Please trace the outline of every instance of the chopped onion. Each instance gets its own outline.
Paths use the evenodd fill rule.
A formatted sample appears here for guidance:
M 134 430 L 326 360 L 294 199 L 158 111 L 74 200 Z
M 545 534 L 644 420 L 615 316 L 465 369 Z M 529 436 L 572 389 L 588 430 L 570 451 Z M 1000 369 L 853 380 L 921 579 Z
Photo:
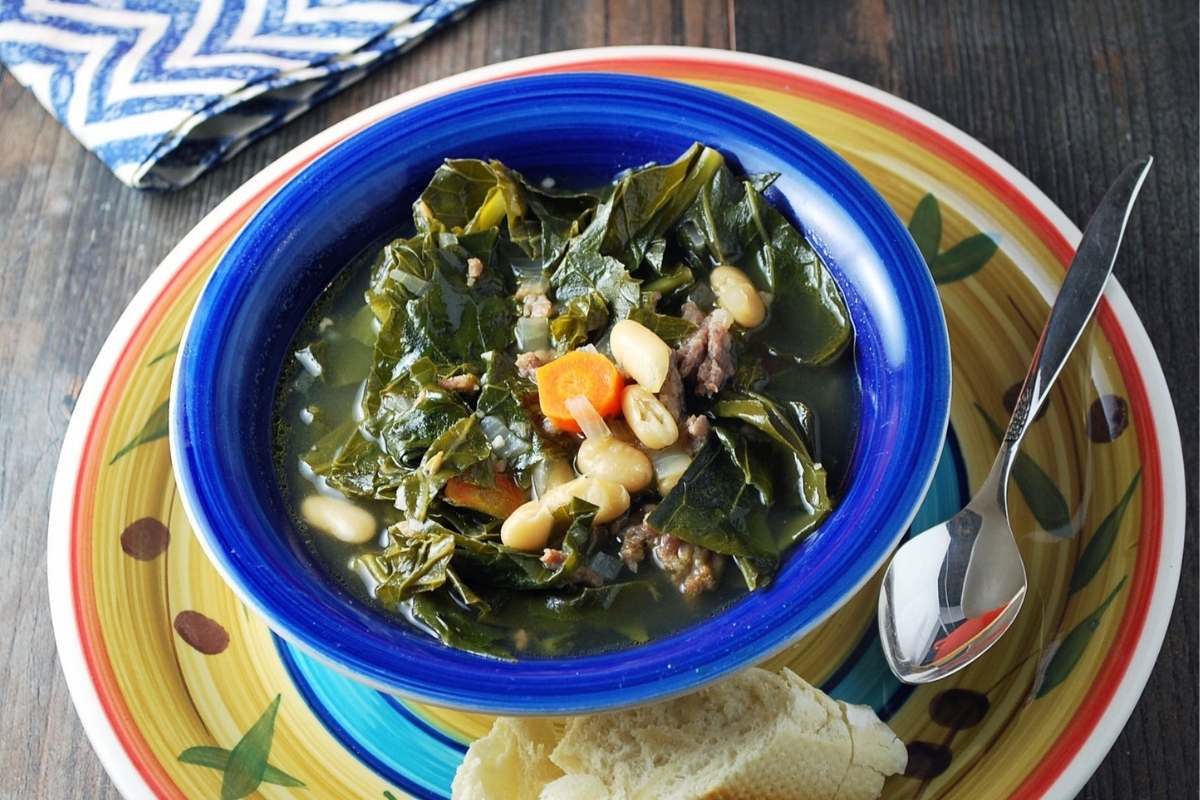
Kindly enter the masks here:
M 540 498 L 555 487 L 573 480 L 576 476 L 569 462 L 563 459 L 551 457 L 546 457 L 534 466 L 532 480 L 535 497 Z
M 518 349 L 522 352 L 530 352 L 550 349 L 549 330 L 549 320 L 544 317 L 522 317 L 516 323 L 515 332 Z
M 565 406 L 587 438 L 603 438 L 611 436 L 611 432 L 601 416 L 586 397 L 581 395 L 569 398 L 565 402 Z
M 691 455 L 681 445 L 675 445 L 659 450 L 646 450 L 647 454 L 651 460 L 654 470 L 658 491 L 665 496 L 672 489 L 687 470 L 692 461 Z
M 389 278 L 397 282 L 407 291 L 414 295 L 421 295 L 429 283 L 423 279 L 404 270 L 396 269 L 392 269 L 389 273 Z

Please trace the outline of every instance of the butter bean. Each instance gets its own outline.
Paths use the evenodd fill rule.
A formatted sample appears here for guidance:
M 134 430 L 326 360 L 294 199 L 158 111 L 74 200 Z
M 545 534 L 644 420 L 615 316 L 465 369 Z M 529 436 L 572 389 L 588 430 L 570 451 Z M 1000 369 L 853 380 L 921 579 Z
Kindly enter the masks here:
M 576 464 L 580 472 L 586 476 L 613 481 L 622 485 L 628 492 L 633 493 L 640 491 L 648 486 L 653 476 L 653 471 L 649 458 L 640 450 L 613 437 L 597 439 L 589 438 L 582 443 L 576 455 Z
M 714 269 L 710 275 L 709 283 L 717 299 L 717 303 L 728 312 L 738 324 L 746 328 L 752 328 L 761 324 L 766 317 L 766 307 L 751 281 L 743 271 L 735 267 L 723 265 Z
M 541 503 L 546 510 L 552 513 L 566 506 L 576 497 L 598 507 L 594 520 L 596 524 L 609 522 L 617 518 L 629 508 L 630 498 L 628 491 L 619 483 L 606 479 L 583 476 L 554 488 L 542 498 Z
M 346 500 L 324 495 L 315 494 L 307 497 L 302 501 L 300 508 L 301 515 L 311 526 L 344 542 L 358 544 L 364 543 L 372 539 L 379 531 L 375 518 L 366 510 Z
M 679 437 L 678 425 L 663 403 L 646 389 L 639 385 L 630 385 L 624 388 L 622 399 L 622 410 L 625 421 L 638 439 L 648 448 L 657 450 L 672 445 Z
M 639 384 L 652 392 L 658 392 L 665 381 L 670 367 L 671 349 L 657 334 L 638 322 L 627 319 L 619 322 L 614 326 L 610 336 L 610 348 L 619 367 Z
M 503 522 L 501 528 L 501 542 L 512 548 L 530 552 L 536 552 L 544 548 L 550 537 L 553 526 L 553 514 L 537 501 L 530 501 L 515 509 Z

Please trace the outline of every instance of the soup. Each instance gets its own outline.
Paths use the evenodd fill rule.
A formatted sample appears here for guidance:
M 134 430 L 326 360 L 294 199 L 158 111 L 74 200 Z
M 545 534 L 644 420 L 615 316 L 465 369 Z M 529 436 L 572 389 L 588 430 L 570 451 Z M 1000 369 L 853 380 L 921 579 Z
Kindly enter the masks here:
M 307 545 L 336 581 L 367 604 L 454 647 L 504 658 L 573 655 L 633 645 L 680 630 L 770 582 L 783 556 L 830 512 L 845 480 L 859 412 L 852 330 L 844 299 L 816 252 L 764 195 L 774 176 L 738 177 L 718 153 L 697 143 L 674 162 L 627 171 L 597 190 L 562 190 L 549 179 L 534 183 L 498 162 L 447 160 L 414 205 L 412 234 L 368 251 L 327 288 L 295 340 L 295 357 L 280 379 L 276 431 L 282 487 Z

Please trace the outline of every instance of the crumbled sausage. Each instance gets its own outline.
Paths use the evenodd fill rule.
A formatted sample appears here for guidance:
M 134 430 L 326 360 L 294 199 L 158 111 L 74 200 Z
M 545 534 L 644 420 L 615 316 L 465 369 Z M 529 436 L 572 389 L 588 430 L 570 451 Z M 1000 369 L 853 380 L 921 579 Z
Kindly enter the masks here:
M 545 356 L 549 355 L 539 351 L 533 351 L 519 354 L 516 358 L 515 363 L 517 371 L 520 376 L 532 381 L 536 382 L 536 369 L 552 360 Z
M 679 356 L 673 354 L 666 378 L 658 393 L 657 397 L 677 423 L 682 419 L 684 404 L 684 392 L 682 379 L 676 363 Z
M 729 331 L 734 321 L 725 309 L 718 308 L 706 316 L 695 304 L 688 302 L 682 307 L 682 316 L 697 325 L 697 330 L 679 345 L 676 351 L 676 362 L 681 378 L 695 378 L 695 392 L 708 398 L 715 395 L 734 372 L 733 340 Z
M 557 568 L 565 562 L 566 558 L 565 553 L 561 550 L 550 548 L 546 548 L 543 553 L 540 559 L 541 563 L 545 566 L 552 569 Z
M 467 278 L 466 282 L 468 287 L 474 286 L 479 277 L 483 276 L 484 268 L 484 264 L 478 257 L 470 257 L 467 261 Z
M 479 380 L 477 376 L 473 374 L 468 373 L 464 374 L 441 378 L 437 381 L 442 388 L 452 391 L 471 394 L 479 390 Z
M 653 552 L 655 561 L 663 570 L 669 573 L 681 593 L 690 596 L 696 596 L 717 586 L 724 569 L 725 557 L 701 547 L 685 542 L 670 534 L 660 534 L 654 546 Z
M 522 299 L 522 312 L 525 317 L 540 318 L 549 317 L 552 311 L 552 304 L 545 294 L 539 293 L 526 294 Z
M 693 455 L 701 449 L 711 430 L 711 423 L 708 417 L 704 415 L 693 415 L 688 418 L 685 425 L 685 429 L 689 438 L 689 442 L 688 449 Z
M 655 507 L 648 506 L 640 522 L 623 529 L 620 534 L 621 545 L 620 556 L 630 570 L 637 573 L 640 563 L 645 559 L 647 547 L 652 548 L 654 563 L 661 569 L 668 573 L 680 592 L 688 596 L 694 596 L 717 587 L 723 572 L 726 558 L 705 548 L 687 543 L 671 534 L 660 532 L 648 523 L 647 518 Z
M 658 531 L 645 520 L 654 509 L 655 505 L 650 505 L 645 508 L 640 522 L 631 525 L 622 530 L 619 536 L 621 543 L 619 555 L 629 569 L 634 572 L 638 572 L 638 565 L 645 557 L 646 542 L 660 535 Z

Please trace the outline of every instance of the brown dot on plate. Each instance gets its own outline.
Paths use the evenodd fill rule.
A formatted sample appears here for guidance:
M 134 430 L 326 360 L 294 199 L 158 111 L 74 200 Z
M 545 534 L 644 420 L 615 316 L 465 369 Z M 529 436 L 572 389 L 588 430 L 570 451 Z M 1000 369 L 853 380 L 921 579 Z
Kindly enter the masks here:
M 169 529 L 160 521 L 151 517 L 144 517 L 129 524 L 122 533 L 120 539 L 122 549 L 127 555 L 140 560 L 148 561 L 157 557 L 167 549 L 170 539 Z
M 1129 424 L 1129 414 L 1127 401 L 1122 397 L 1112 394 L 1099 396 L 1091 405 L 1088 417 L 1088 433 L 1093 442 L 1104 443 L 1113 441 L 1123 433 Z
M 214 655 L 223 652 L 229 644 L 229 635 L 225 628 L 214 620 L 196 611 L 186 610 L 181 612 L 175 617 L 174 628 L 181 638 L 199 652 L 208 655 Z
M 1010 416 L 1014 412 L 1023 384 L 1019 382 L 1010 386 L 1004 393 L 1002 400 L 1003 404 Z M 1049 406 L 1049 400 L 1046 400 L 1034 418 L 1035 422 L 1041 419 L 1047 411 Z
M 982 721 L 990 706 L 989 698 L 977 691 L 959 688 L 953 688 L 940 693 L 931 700 L 929 711 L 934 721 L 948 729 L 959 730 L 972 727 Z
M 925 780 L 931 779 L 943 773 L 949 766 L 952 760 L 952 753 L 946 745 L 921 741 L 916 741 L 907 745 L 908 755 L 908 762 L 904 774 L 909 777 Z

